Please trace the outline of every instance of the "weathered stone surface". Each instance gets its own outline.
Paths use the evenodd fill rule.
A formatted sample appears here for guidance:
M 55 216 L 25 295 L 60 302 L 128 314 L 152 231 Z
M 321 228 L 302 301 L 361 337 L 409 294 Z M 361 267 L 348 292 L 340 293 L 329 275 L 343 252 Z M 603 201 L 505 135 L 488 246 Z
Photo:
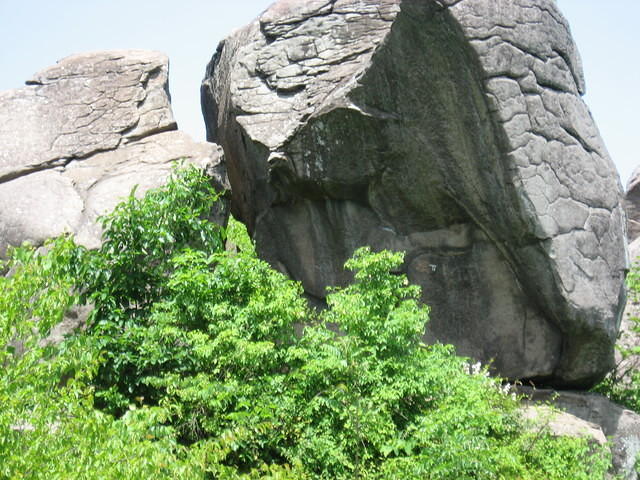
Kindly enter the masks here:
M 135 51 L 100 52 L 71 56 L 37 74 L 25 87 L 0 93 L 0 258 L 8 245 L 18 245 L 27 240 L 38 246 L 47 238 L 67 232 L 75 234 L 77 241 L 90 247 L 99 246 L 101 232 L 95 218 L 109 211 L 138 184 L 137 194 L 163 183 L 170 172 L 172 163 L 182 158 L 209 169 L 213 181 L 219 189 L 228 189 L 221 148 L 213 144 L 195 142 L 177 128 L 170 106 L 168 88 L 168 58 L 159 52 Z M 226 212 L 221 210 L 219 221 L 224 222 Z
M 625 243 L 619 179 L 581 95 L 585 91 L 580 62 L 566 22 L 552 0 L 328 0 L 324 1 L 280 0 L 254 22 L 222 42 L 206 71 L 201 93 L 209 140 L 223 145 L 233 190 L 232 211 L 247 223 L 264 258 L 303 283 L 308 294 L 322 299 L 327 285 L 341 284 L 349 280 L 341 265 L 356 247 L 364 244 L 407 251 L 405 268 L 411 280 L 423 286 L 424 300 L 432 306 L 430 338 L 456 344 L 459 352 L 493 364 L 505 376 L 584 386 L 601 377 L 612 365 L 614 344 L 624 299 Z
M 629 242 L 632 242 L 640 236 L 640 168 L 636 168 L 633 173 L 627 184 L 625 198 L 625 208 L 627 216 L 627 225 Z
M 567 436 L 585 438 L 599 445 L 605 445 L 607 440 L 600 426 L 594 423 L 586 421 L 576 416 L 566 412 L 553 409 L 547 405 L 541 405 L 529 404 L 520 408 L 522 418 L 530 422 L 532 430 L 537 431 L 542 428 L 548 428 L 554 436 Z
M 639 477 L 635 471 L 636 458 L 640 452 L 640 416 L 632 411 L 623 408 L 601 395 L 590 393 L 580 392 L 544 390 L 533 390 L 529 388 L 523 388 L 522 390 L 532 402 L 550 402 L 556 407 L 568 413 L 586 421 L 600 426 L 605 436 L 610 439 L 615 473 L 621 474 L 625 479 L 635 480 Z

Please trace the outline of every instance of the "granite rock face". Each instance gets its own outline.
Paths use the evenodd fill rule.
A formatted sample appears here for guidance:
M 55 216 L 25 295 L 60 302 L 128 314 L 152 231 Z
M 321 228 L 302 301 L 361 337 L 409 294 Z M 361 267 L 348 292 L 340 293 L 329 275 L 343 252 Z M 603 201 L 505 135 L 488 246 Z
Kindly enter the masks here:
M 27 240 L 38 246 L 47 238 L 67 232 L 75 234 L 77 241 L 90 247 L 99 246 L 101 231 L 95 221 L 98 215 L 108 212 L 138 184 L 137 194 L 162 184 L 170 173 L 173 162 L 182 158 L 208 169 L 216 188 L 224 190 L 228 188 L 221 149 L 213 144 L 195 142 L 177 128 L 171 109 L 168 88 L 168 59 L 162 53 L 130 50 L 91 53 L 68 57 L 35 75 L 25 87 L 0 93 L 0 258 L 9 245 L 18 245 Z M 226 221 L 224 207 L 218 214 L 221 222 Z
M 327 285 L 344 284 L 349 278 L 341 265 L 359 245 L 407 251 L 404 269 L 411 280 L 423 286 L 423 300 L 432 306 L 429 339 L 453 343 L 461 354 L 489 362 L 502 374 L 514 378 L 531 378 L 559 385 L 585 386 L 602 377 L 612 364 L 615 338 L 624 301 L 625 250 L 624 217 L 618 176 L 581 95 L 585 90 L 580 61 L 566 21 L 552 0 L 279 0 L 255 21 L 222 42 L 208 67 L 201 91 L 208 138 L 224 147 L 232 189 L 232 211 L 248 224 L 262 257 L 300 281 L 310 295 L 322 299 Z

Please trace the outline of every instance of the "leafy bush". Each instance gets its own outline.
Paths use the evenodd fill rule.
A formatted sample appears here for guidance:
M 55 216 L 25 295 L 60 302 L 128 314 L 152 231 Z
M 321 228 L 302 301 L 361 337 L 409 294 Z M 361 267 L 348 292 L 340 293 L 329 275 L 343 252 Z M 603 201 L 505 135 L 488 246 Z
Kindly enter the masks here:
M 29 346 L 24 354 L 8 348 L 0 353 L 5 370 L 0 381 L 0 444 L 0 476 L 8 478 L 70 478 L 369 479 L 423 478 L 438 479 L 602 479 L 608 465 L 606 456 L 583 440 L 553 438 L 548 432 L 528 429 L 521 423 L 516 399 L 484 370 L 455 355 L 451 345 L 424 345 L 420 340 L 428 319 L 428 307 L 418 304 L 419 290 L 402 275 L 392 274 L 402 262 L 402 254 L 359 249 L 345 266 L 355 272 L 354 284 L 330 290 L 324 312 L 310 312 L 299 286 L 256 258 L 250 242 L 237 223 L 231 227 L 239 253 L 224 251 L 225 231 L 205 220 L 217 196 L 196 169 L 179 170 L 171 183 L 138 199 L 133 195 L 103 220 L 106 241 L 100 251 L 88 252 L 66 238 L 55 240 L 44 255 L 25 247 L 15 251 L 9 265 L 14 275 L 0 279 L 0 345 L 20 338 Z M 95 307 L 86 330 L 71 337 L 56 348 L 40 341 L 70 306 L 79 301 L 91 301 Z
M 207 219 L 218 197 L 206 178 L 195 168 L 177 170 L 172 180 L 165 187 L 150 191 L 142 198 L 137 198 L 134 192 L 110 214 L 100 219 L 104 230 L 102 247 L 98 251 L 85 253 L 85 261 L 76 268 L 84 300 L 94 306 L 89 333 L 104 356 L 94 382 L 99 386 L 96 399 L 98 406 L 114 414 L 122 414 L 136 396 L 156 404 L 158 399 L 153 397 L 153 390 L 145 387 L 141 380 L 148 374 L 159 369 L 180 368 L 180 362 L 187 352 L 187 345 L 170 345 L 159 338 L 156 345 L 144 341 L 145 334 L 162 334 L 150 318 L 155 304 L 165 297 L 171 276 L 176 267 L 175 258 L 185 250 L 193 248 L 201 252 L 216 252 L 224 250 L 224 230 Z M 173 352 L 162 352 L 167 347 Z

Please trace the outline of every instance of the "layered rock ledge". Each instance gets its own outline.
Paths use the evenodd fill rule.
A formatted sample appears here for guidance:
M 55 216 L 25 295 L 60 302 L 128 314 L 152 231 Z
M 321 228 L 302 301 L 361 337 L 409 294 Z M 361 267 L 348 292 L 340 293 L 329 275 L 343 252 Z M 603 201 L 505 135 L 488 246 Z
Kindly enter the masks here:
M 90 247 L 99 246 L 101 233 L 96 217 L 109 211 L 137 185 L 137 194 L 162 184 L 170 173 L 174 162 L 181 159 L 205 167 L 219 191 L 228 189 L 222 151 L 217 145 L 195 141 L 178 129 L 171 110 L 168 86 L 168 58 L 159 52 L 128 50 L 89 53 L 71 56 L 38 73 L 22 88 L 0 92 L 0 240 L 0 258 L 4 255 L 8 245 L 19 245 L 26 241 L 39 245 L 47 238 L 65 233 L 73 233 L 77 241 Z M 226 211 L 224 207 L 217 214 L 218 221 L 226 222 Z

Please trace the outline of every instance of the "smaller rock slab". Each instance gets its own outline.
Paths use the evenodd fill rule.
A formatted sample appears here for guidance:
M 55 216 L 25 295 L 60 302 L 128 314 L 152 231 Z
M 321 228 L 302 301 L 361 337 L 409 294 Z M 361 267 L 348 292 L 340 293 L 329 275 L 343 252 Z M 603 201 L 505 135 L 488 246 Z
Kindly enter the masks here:
M 536 403 L 550 403 L 556 407 L 576 417 L 599 426 L 606 437 L 610 438 L 613 457 L 613 466 L 616 474 L 621 474 L 626 480 L 634 480 L 638 478 L 635 471 L 636 459 L 640 451 L 640 415 L 616 404 L 599 394 L 575 391 L 556 391 L 548 389 L 535 390 L 528 387 L 522 387 L 521 392 L 525 394 L 529 401 Z
M 176 162 L 182 161 L 198 165 L 207 171 L 215 188 L 221 192 L 229 189 L 222 150 L 214 143 L 196 142 L 178 129 L 171 110 L 168 86 L 168 57 L 162 53 L 138 50 L 123 50 L 73 55 L 38 73 L 23 88 L 0 92 L 0 235 L 0 259 L 4 256 L 9 245 L 21 245 L 24 241 L 39 246 L 48 238 L 67 233 L 73 234 L 77 242 L 91 248 L 99 247 L 102 231 L 96 221 L 99 216 L 109 212 L 136 187 L 137 196 L 165 182 Z M 227 217 L 226 201 L 222 200 L 211 219 L 223 225 Z
M 556 436 L 567 436 L 585 438 L 600 445 L 605 445 L 607 440 L 600 426 L 594 423 L 583 420 L 576 416 L 566 412 L 561 411 L 557 411 L 545 405 L 526 405 L 521 410 L 524 419 L 531 421 L 533 428 L 547 427 Z

